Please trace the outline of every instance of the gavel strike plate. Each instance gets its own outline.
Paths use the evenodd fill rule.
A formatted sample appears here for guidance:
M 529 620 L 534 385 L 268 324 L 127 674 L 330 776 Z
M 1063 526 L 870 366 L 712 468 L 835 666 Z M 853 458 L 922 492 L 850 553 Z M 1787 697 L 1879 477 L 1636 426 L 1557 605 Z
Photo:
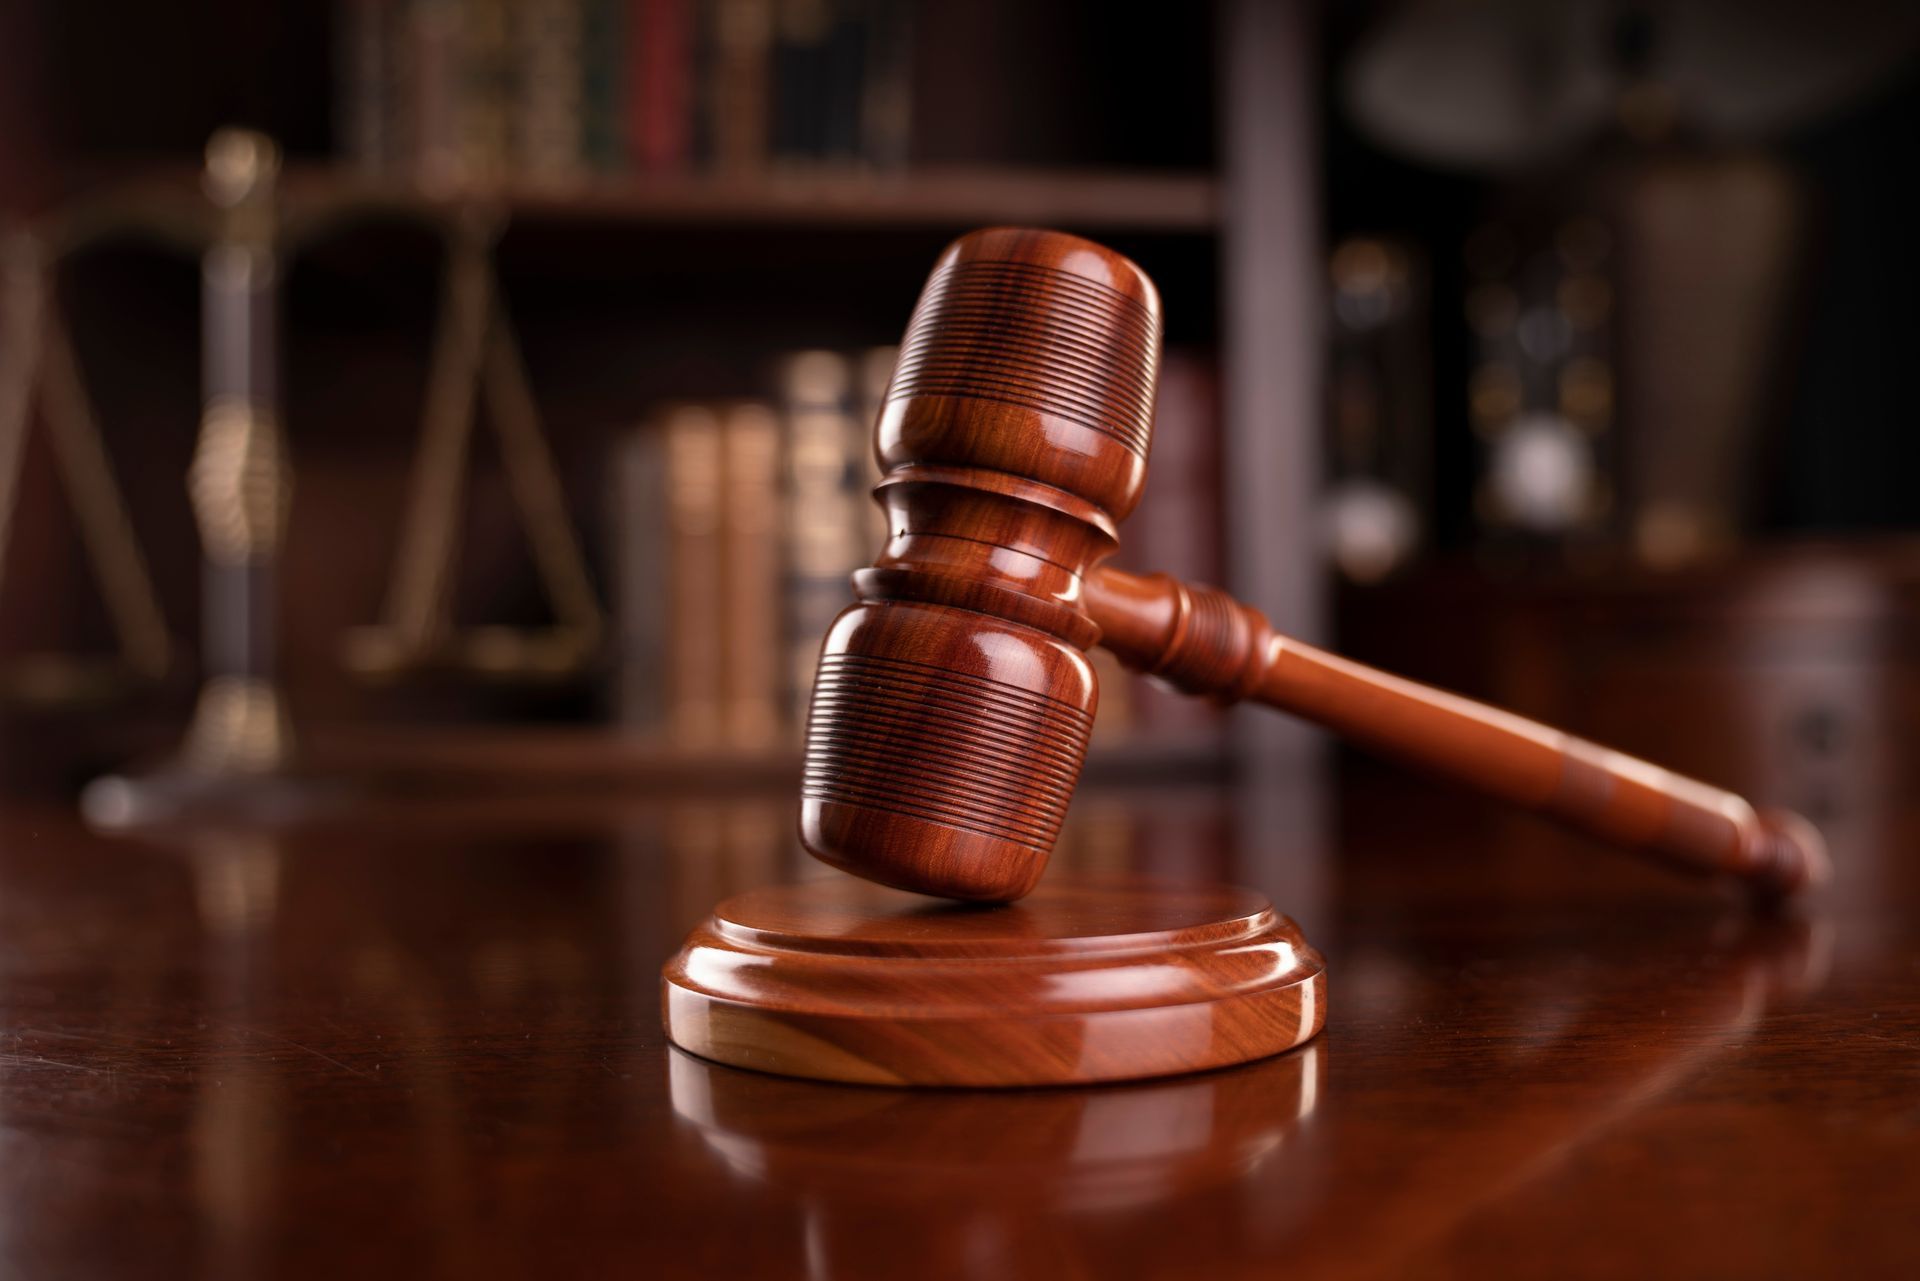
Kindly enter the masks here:
M 1218 1068 L 1285 1052 L 1316 1035 L 1325 1017 L 1325 964 L 1297 927 L 1254 890 L 1123 878 L 1050 878 L 1024 900 L 996 905 L 944 902 L 839 876 L 756 890 L 721 903 L 663 969 L 662 1007 L 666 1033 L 682 1049 L 721 1063 L 792 1076 L 889 1085 L 1011 1087 L 1138 1079 Z

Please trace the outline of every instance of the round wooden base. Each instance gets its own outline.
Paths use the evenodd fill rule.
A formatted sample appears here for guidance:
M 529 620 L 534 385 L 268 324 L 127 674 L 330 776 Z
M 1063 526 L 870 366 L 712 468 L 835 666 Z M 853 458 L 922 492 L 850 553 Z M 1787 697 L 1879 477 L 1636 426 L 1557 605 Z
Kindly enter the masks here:
M 987 905 L 941 902 L 844 876 L 746 893 L 720 905 L 663 970 L 663 1015 L 669 1039 L 695 1055 L 737 1066 L 817 1079 L 914 1086 L 1030 1086 L 1147 1078 L 1221 1067 L 1280 1053 L 1316 1035 L 1325 1020 L 1324 963 L 1295 926 L 1252 890 L 1125 879 L 1050 879 L 1017 904 Z

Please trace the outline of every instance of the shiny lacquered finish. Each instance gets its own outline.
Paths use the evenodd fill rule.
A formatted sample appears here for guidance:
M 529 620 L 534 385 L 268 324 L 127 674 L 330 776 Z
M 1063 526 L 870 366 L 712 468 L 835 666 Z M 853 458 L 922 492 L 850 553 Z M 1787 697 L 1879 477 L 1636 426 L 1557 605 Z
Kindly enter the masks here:
M 966 235 L 941 256 L 913 314 L 875 431 L 890 538 L 875 565 L 854 577 L 860 604 L 826 637 L 809 720 L 800 829 L 804 845 L 825 862 L 882 883 L 958 899 L 1017 899 L 1038 884 L 1081 769 L 1095 708 L 1094 681 L 1080 653 L 1098 638 L 1079 601 L 1085 572 L 1117 547 L 1115 523 L 1137 504 L 1145 475 L 1161 340 L 1158 296 L 1140 268 L 1099 245 L 1054 232 L 992 229 Z
M 1181 583 L 1165 575 L 1140 576 L 1103 568 L 1089 578 L 1085 603 L 1107 646 L 1129 665 L 1161 676 L 1185 691 L 1231 700 L 1253 699 L 1301 716 L 1384 753 L 1692 871 L 1736 877 L 1766 894 L 1792 894 L 1828 878 L 1825 842 L 1808 821 L 1785 811 L 1758 812 L 1739 796 L 1495 708 L 1372 669 L 1274 633 L 1264 616 L 1215 589 Z
M 1145 479 L 1161 345 L 1160 299 L 1150 279 L 1130 260 L 1090 241 L 1052 231 L 998 228 L 973 232 L 951 245 L 935 266 L 911 318 L 877 428 L 879 461 L 888 469 L 915 463 L 973 466 L 1031 479 L 1082 497 L 1121 520 L 1137 505 Z
M 660 966 L 718 902 L 761 885 L 827 874 L 791 840 L 792 784 L 747 794 L 665 795 L 628 787 L 541 792 L 466 780 L 442 799 L 347 808 L 312 832 L 203 832 L 171 845 L 88 834 L 67 806 L 0 804 L 0 1276 L 101 1281 L 697 1278 L 976 1281 L 1040 1278 L 1634 1279 L 1920 1277 L 1914 1045 L 1920 1044 L 1920 825 L 1909 717 L 1826 819 L 1836 878 L 1800 920 L 1775 923 L 1565 832 L 1349 758 L 1346 783 L 1311 806 L 1272 805 L 1273 779 L 1248 777 L 1244 789 L 1083 786 L 1047 878 L 1125 870 L 1247 883 L 1288 912 L 1329 957 L 1333 1018 L 1299 1050 L 1217 1072 L 1130 1084 L 1026 1090 L 903 1090 L 816 1082 L 712 1065 L 672 1048 L 662 1031 Z
M 833 624 L 817 673 L 807 732 L 800 818 L 801 840 L 822 859 L 881 882 L 957 898 L 1016 899 L 1032 890 L 1044 870 L 1084 761 L 1096 705 L 1096 680 L 1083 652 L 1045 632 L 950 606 L 907 602 L 870 602 L 851 607 Z M 851 851 L 892 850 L 886 861 L 862 860 Z
M 891 638 L 885 625 L 836 626 L 826 641 L 809 735 L 801 829 L 805 846 L 824 861 L 881 883 L 959 899 L 1014 900 L 1037 884 L 1082 762 L 1094 695 L 1066 654 L 1100 642 L 1133 666 L 1198 695 L 1262 702 L 1304 716 L 1388 754 L 1691 870 L 1737 878 L 1767 896 L 1791 895 L 1825 879 L 1827 860 L 1819 832 L 1790 812 L 1757 813 L 1745 799 L 1522 718 L 1361 666 L 1275 635 L 1264 616 L 1215 589 L 1109 570 L 1100 563 L 1118 547 L 1116 525 L 1140 499 L 1149 447 L 1160 334 L 1159 296 L 1139 267 L 1100 246 L 1060 233 L 993 228 L 961 238 L 941 258 L 921 295 L 876 429 L 890 539 L 877 564 L 854 577 L 863 602 L 919 602 L 943 611 Z M 998 645 L 1026 632 L 1022 650 L 1050 655 L 1013 678 L 979 670 L 972 636 Z M 857 655 L 843 650 L 854 635 L 868 642 Z
M 1294 925 L 1253 891 L 1117 879 L 1053 879 L 1018 905 L 945 905 L 847 878 L 748 892 L 721 905 L 664 970 L 662 1006 L 667 1034 L 676 1044 L 705 1058 L 774 1073 L 870 1084 L 937 1086 L 1057 1085 L 1162 1076 L 1226 1066 L 1291 1050 L 1320 1031 L 1326 1009 L 1325 966 Z
M 821 1251 L 839 1277 L 897 1276 L 896 1237 L 864 1230 L 876 1208 L 895 1219 L 897 1232 L 919 1238 L 918 1256 L 935 1276 L 959 1270 L 987 1233 L 1008 1237 L 1042 1253 L 1051 1227 L 1083 1217 L 1088 1221 L 1216 1191 L 1282 1158 L 1288 1141 L 1312 1115 L 1323 1089 L 1325 1057 L 1314 1043 L 1240 1070 L 1098 1089 L 1001 1092 L 857 1090 L 738 1070 L 675 1052 L 667 1068 L 674 1116 L 697 1131 L 712 1160 L 746 1182 L 806 1198 L 825 1209 Z

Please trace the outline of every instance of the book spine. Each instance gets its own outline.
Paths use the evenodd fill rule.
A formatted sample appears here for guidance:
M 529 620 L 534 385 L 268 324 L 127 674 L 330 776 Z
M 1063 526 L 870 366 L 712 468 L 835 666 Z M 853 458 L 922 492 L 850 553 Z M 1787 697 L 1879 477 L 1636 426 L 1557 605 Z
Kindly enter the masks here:
M 671 738 L 681 747 L 712 748 L 722 741 L 722 654 L 717 639 L 725 634 L 722 601 L 722 447 L 720 422 L 711 408 L 691 404 L 672 411 L 665 420 L 670 536 L 668 653 L 664 670 Z
M 851 600 L 850 575 L 871 560 L 872 522 L 867 435 L 853 409 L 854 362 L 832 351 L 798 352 L 787 361 L 781 381 L 787 435 L 786 532 L 788 559 L 786 625 L 789 650 L 787 669 L 794 726 L 804 726 L 822 639 L 834 618 Z
M 708 13 L 710 56 L 706 61 L 707 81 L 705 86 L 708 156 L 716 168 L 729 172 L 756 172 L 764 168 L 769 156 L 770 97 L 773 0 L 714 0 Z
M 839 0 L 831 6 L 825 40 L 821 49 L 820 154 L 824 159 L 843 165 L 859 160 L 862 152 L 861 122 L 862 100 L 866 86 L 868 39 L 865 5 L 857 0 Z
M 786 163 L 815 161 L 824 154 L 825 127 L 823 106 L 828 88 L 825 79 L 825 52 L 832 25 L 832 12 L 828 0 L 777 0 L 772 58 L 773 66 L 773 160 Z
M 495 183 L 505 177 L 512 163 L 512 122 L 514 99 L 511 18 L 509 0 L 465 0 L 465 20 L 458 81 L 460 97 L 459 124 L 461 177 L 470 182 Z
M 397 52 L 390 28 L 393 7 L 389 0 L 346 0 L 337 7 L 339 23 L 336 51 L 336 149 L 349 164 L 365 173 L 376 174 L 389 171 L 394 161 L 393 114 L 388 97 L 395 81 L 389 65 Z
M 623 170 L 628 162 L 626 93 L 627 78 L 626 0 L 584 0 L 582 19 L 582 131 L 581 150 L 585 165 L 595 172 L 608 173 Z
M 900 169 L 908 163 L 911 147 L 913 65 L 912 5 L 885 0 L 868 0 L 866 69 L 860 107 L 860 148 L 865 159 L 877 168 Z
M 689 0 L 632 0 L 629 39 L 629 143 L 634 169 L 649 173 L 679 172 L 687 169 L 691 147 L 691 13 Z
M 460 74 L 463 38 L 463 11 L 459 0 L 414 0 L 409 13 L 406 38 L 411 85 L 409 113 L 413 123 L 412 160 L 416 175 L 423 182 L 437 186 L 457 183 L 462 177 Z
M 417 176 L 420 141 L 417 46 L 414 37 L 412 9 L 417 0 L 384 0 L 384 13 L 379 36 L 384 51 L 380 65 L 385 80 L 379 91 L 380 106 L 385 118 L 383 129 L 386 140 L 381 173 L 387 176 Z
M 755 752 L 777 745 L 783 720 L 781 699 L 780 538 L 778 490 L 779 419 L 771 407 L 755 402 L 742 402 L 728 407 L 723 422 L 723 487 L 721 520 L 723 545 L 721 628 L 716 634 L 724 654 L 722 675 L 723 739 L 729 747 Z
M 1217 375 L 1212 360 L 1202 353 L 1176 350 L 1166 354 L 1159 383 L 1149 492 L 1127 527 L 1126 540 L 1135 562 L 1191 582 L 1217 585 L 1223 580 L 1225 567 L 1218 513 L 1221 505 L 1220 436 Z M 1219 732 L 1224 720 L 1219 710 L 1204 700 L 1188 697 L 1152 681 L 1136 679 L 1131 690 L 1134 721 L 1140 731 L 1169 739 L 1203 739 Z
M 630 732 L 664 738 L 671 723 L 667 699 L 671 628 L 673 523 L 669 515 L 670 493 L 666 430 L 657 424 L 644 424 L 626 433 L 615 448 L 610 529 L 614 531 L 613 564 L 615 591 L 614 609 L 618 636 L 618 674 L 615 697 L 615 721 Z
M 515 78 L 514 149 L 516 169 L 535 178 L 554 179 L 576 176 L 583 169 L 584 0 L 520 0 L 513 10 Z

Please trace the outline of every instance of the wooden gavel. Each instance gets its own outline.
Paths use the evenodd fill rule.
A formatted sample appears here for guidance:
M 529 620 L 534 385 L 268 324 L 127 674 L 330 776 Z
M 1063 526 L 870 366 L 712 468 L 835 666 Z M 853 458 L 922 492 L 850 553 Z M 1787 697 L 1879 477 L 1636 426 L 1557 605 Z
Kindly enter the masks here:
M 1377 750 L 1689 869 L 1737 877 L 1770 894 L 1791 894 L 1825 876 L 1824 842 L 1808 822 L 1784 810 L 1758 813 L 1743 798 L 1485 705 L 1394 677 L 1278 635 L 1260 613 L 1215 589 L 1101 567 L 1144 487 L 1161 338 L 1160 301 L 1151 280 L 1131 261 L 1089 241 L 1050 231 L 990 228 L 963 236 L 941 256 L 912 316 L 876 429 L 889 540 L 875 565 L 853 576 L 858 599 L 826 635 L 807 731 L 799 831 L 806 849 L 828 863 L 884 884 L 953 899 L 1014 900 L 1041 878 L 1084 762 L 1098 694 L 1084 651 L 1094 643 L 1183 690 L 1229 702 L 1254 699 L 1309 719 Z

